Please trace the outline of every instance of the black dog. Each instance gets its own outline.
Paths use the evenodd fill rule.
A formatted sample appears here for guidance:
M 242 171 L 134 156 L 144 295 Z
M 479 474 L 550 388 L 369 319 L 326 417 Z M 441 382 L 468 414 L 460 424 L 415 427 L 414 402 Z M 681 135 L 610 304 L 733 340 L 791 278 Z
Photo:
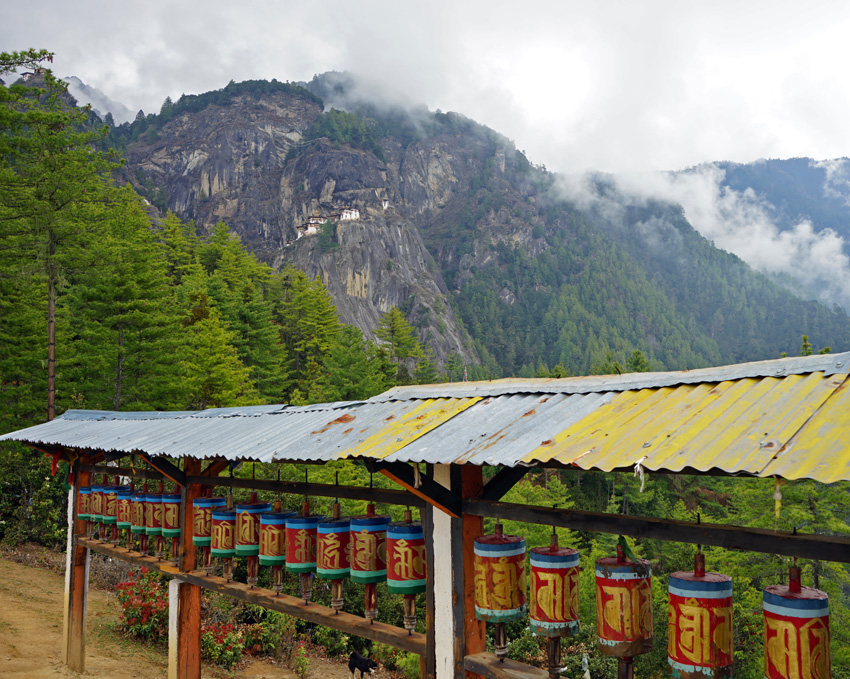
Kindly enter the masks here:
M 364 657 L 354 650 L 349 657 L 348 667 L 351 673 L 352 679 L 354 679 L 356 670 L 360 670 L 360 679 L 363 679 L 364 672 L 371 675 L 378 669 L 378 663 L 368 658 Z

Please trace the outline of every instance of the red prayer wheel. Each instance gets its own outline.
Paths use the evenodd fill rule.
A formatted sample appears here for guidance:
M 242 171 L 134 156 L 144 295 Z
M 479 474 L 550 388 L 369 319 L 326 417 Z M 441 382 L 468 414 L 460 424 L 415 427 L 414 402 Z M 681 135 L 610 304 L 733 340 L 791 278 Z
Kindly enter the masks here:
M 425 592 L 427 572 L 424 534 L 421 522 L 413 522 L 411 511 L 405 510 L 403 521 L 390 523 L 387 529 L 387 580 L 388 590 L 392 593 L 404 594 L 404 614 L 403 623 L 410 634 L 415 629 L 416 619 L 415 599 L 417 594 Z
M 653 634 L 651 571 L 650 561 L 641 559 L 634 561 L 625 558 L 622 548 L 618 544 L 616 557 L 608 557 L 596 560 L 596 607 L 598 648 L 601 653 L 628 661 L 635 656 L 652 650 Z
M 365 584 L 365 617 L 373 621 L 377 616 L 377 583 L 386 581 L 387 577 L 386 548 L 386 536 L 391 517 L 384 515 L 376 515 L 374 504 L 369 502 L 366 515 L 350 517 L 350 576 L 352 581 Z
M 78 520 L 86 522 L 90 521 L 91 515 L 92 488 L 88 486 L 78 488 L 77 515 Z M 87 529 L 84 524 L 83 532 L 85 533 Z
M 694 572 L 675 572 L 670 575 L 668 585 L 669 600 L 668 611 L 668 661 L 674 676 L 684 679 L 732 678 L 733 655 L 732 578 L 726 575 L 705 571 L 705 559 L 703 553 L 697 553 Z
M 308 603 L 312 595 L 312 574 L 316 572 L 318 522 L 325 517 L 310 515 L 309 501 L 302 502 L 302 514 L 298 516 L 291 516 L 286 518 L 286 561 L 285 566 L 287 571 L 299 574 L 300 589 L 301 597 Z
M 202 547 L 202 568 L 208 571 L 212 570 L 211 550 L 212 532 L 212 511 L 217 508 L 224 508 L 226 504 L 226 499 L 222 497 L 194 498 L 193 505 L 193 536 L 192 541 L 194 546 Z
M 766 679 L 829 679 L 831 671 L 829 613 L 828 595 L 821 590 L 801 586 L 801 570 L 794 565 L 791 570 L 788 586 L 775 585 L 765 588 L 763 595 L 765 675 Z
M 232 568 L 232 559 L 235 554 L 236 512 L 232 510 L 215 508 L 212 512 L 212 527 L 211 550 L 212 556 L 224 558 L 223 577 L 227 580 L 232 580 L 233 575 Z
M 251 503 L 236 505 L 237 519 L 236 550 L 237 556 L 247 556 L 247 583 L 256 586 L 258 578 L 258 559 L 260 548 L 260 515 L 271 510 L 271 503 L 256 503 L 256 496 L 252 493 Z
M 275 592 L 281 592 L 283 587 L 282 570 L 286 562 L 286 522 L 287 518 L 296 514 L 295 512 L 286 512 L 276 511 L 260 514 L 260 521 L 259 565 L 272 566 L 272 585 Z M 279 503 L 276 503 L 276 509 L 279 509 Z
M 477 537 L 474 541 L 474 581 L 476 618 L 483 621 L 497 623 L 495 639 L 496 656 L 502 658 L 506 655 L 507 641 L 504 623 L 522 618 L 526 611 L 526 550 L 524 537 L 503 534 L 501 524 L 497 522 L 494 534 Z
M 579 554 L 577 550 L 558 546 L 554 533 L 552 543 L 549 547 L 541 547 L 530 549 L 531 592 L 530 627 L 536 634 L 549 637 L 565 637 L 576 633 L 579 628 Z

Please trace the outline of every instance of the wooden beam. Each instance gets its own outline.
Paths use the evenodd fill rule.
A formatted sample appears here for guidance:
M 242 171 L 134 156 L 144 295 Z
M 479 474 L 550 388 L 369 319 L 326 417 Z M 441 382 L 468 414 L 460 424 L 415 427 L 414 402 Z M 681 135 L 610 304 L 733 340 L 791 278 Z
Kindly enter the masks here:
M 186 486 L 186 474 L 165 458 L 156 456 L 152 457 L 145 456 L 141 456 L 149 465 L 180 486 Z
M 233 581 L 229 582 L 220 577 L 207 575 L 200 571 L 182 573 L 169 562 L 77 535 L 76 542 L 100 553 L 160 572 L 185 582 L 253 604 L 288 614 L 306 621 L 326 626 L 357 636 L 381 642 L 402 650 L 420 655 L 425 653 L 426 640 L 423 634 L 408 634 L 407 630 L 383 623 L 341 612 L 313 603 L 305 605 L 302 599 L 275 593 L 269 590 Z
M 423 475 L 417 477 L 413 467 L 405 463 L 396 463 L 374 462 L 368 461 L 366 465 L 370 472 L 374 471 L 379 472 L 403 487 L 409 492 L 444 512 L 455 518 L 459 518 L 461 513 L 461 505 L 460 496 Z
M 202 475 L 205 476 L 217 476 L 229 466 L 229 460 L 223 459 L 216 459 L 209 463 L 209 465 L 203 470 Z
M 548 671 L 530 666 L 507 658 L 501 662 L 494 654 L 482 652 L 475 654 L 467 655 L 464 659 L 464 666 L 466 671 L 490 679 L 548 679 L 549 675 Z
M 709 524 L 647 517 L 597 513 L 470 499 L 464 501 L 464 512 L 479 516 L 556 526 L 571 529 L 625 535 L 638 538 L 717 546 L 724 548 L 835 562 L 850 563 L 850 538 L 808 534 L 803 534 L 719 524 Z
M 488 481 L 484 487 L 481 496 L 482 499 L 497 501 L 501 499 L 509 490 L 525 476 L 530 469 L 529 467 L 518 466 L 516 467 L 504 467 L 491 478 Z
M 196 483 L 206 486 L 230 487 L 263 490 L 301 495 L 328 497 L 337 497 L 346 499 L 369 500 L 379 503 L 407 506 L 422 507 L 426 504 L 421 498 L 413 496 L 408 492 L 394 489 L 386 489 L 351 486 L 343 486 L 287 481 L 278 481 L 255 479 L 244 479 L 240 478 L 196 476 L 192 475 L 185 478 L 188 484 Z

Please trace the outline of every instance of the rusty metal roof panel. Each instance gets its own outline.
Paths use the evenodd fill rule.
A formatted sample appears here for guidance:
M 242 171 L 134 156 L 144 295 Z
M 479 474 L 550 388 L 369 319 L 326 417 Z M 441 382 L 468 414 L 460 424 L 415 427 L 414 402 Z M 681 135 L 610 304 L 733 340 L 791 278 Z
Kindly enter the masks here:
M 541 445 L 571 424 L 579 421 L 601 406 L 611 401 L 613 394 L 604 393 L 570 395 L 564 394 L 517 395 L 493 397 L 481 400 L 458 416 L 453 418 L 386 458 L 389 461 L 515 466 L 526 451 Z
M 302 407 L 270 406 L 264 410 L 235 408 L 210 411 L 171 413 L 133 413 L 97 411 L 69 411 L 51 422 L 2 436 L 0 440 L 17 440 L 37 444 L 127 453 L 136 452 L 173 457 L 248 459 L 264 462 L 282 460 L 323 462 L 348 457 L 383 458 L 436 427 L 480 399 L 440 399 L 436 400 L 379 403 L 358 409 L 358 402 L 326 404 Z

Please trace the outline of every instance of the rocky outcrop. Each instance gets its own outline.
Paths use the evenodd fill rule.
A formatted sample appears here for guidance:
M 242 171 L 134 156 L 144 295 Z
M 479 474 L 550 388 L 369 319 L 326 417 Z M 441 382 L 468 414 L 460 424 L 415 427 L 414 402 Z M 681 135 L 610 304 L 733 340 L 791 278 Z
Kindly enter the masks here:
M 420 234 L 416 218 L 440 209 L 451 197 L 456 180 L 452 154 L 446 143 L 404 151 L 388 148 L 388 163 L 369 152 L 345 146 L 334 146 L 324 139 L 304 141 L 304 134 L 322 111 L 317 103 L 290 94 L 280 93 L 258 99 L 246 95 L 228 107 L 210 106 L 197 113 L 184 113 L 163 126 L 156 139 L 133 143 L 128 149 L 125 178 L 139 186 L 143 180 L 165 188 L 168 208 L 185 219 L 193 219 L 201 232 L 221 220 L 228 224 L 259 257 L 277 267 L 290 263 L 325 282 L 344 322 L 355 325 L 372 337 L 382 314 L 394 306 L 401 308 L 442 361 L 454 351 L 470 361 L 476 358 L 470 341 L 447 301 L 445 283 Z M 334 219 L 337 228 L 330 242 L 298 231 L 311 218 Z M 358 210 L 360 219 L 344 221 L 337 218 L 345 208 Z

